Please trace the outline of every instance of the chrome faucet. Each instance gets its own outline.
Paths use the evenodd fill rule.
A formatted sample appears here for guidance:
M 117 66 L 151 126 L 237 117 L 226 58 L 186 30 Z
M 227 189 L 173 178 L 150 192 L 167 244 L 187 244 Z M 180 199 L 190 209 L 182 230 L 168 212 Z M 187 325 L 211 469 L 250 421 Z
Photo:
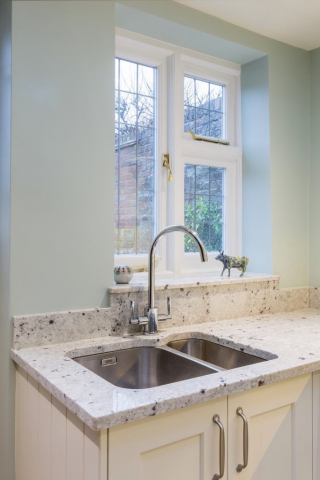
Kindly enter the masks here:
M 158 309 L 155 305 L 155 256 L 158 240 L 165 234 L 176 231 L 182 232 L 194 240 L 199 250 L 201 261 L 206 262 L 208 261 L 207 252 L 202 240 L 196 232 L 184 226 L 175 225 L 164 228 L 157 234 L 152 243 L 149 253 L 148 291 L 148 303 L 145 310 L 145 315 L 142 317 L 134 318 L 134 301 L 131 301 L 131 313 L 130 324 L 144 325 L 144 332 L 148 334 L 154 334 L 158 333 L 158 321 L 164 321 L 171 318 L 171 297 L 167 298 L 168 314 L 159 314 Z

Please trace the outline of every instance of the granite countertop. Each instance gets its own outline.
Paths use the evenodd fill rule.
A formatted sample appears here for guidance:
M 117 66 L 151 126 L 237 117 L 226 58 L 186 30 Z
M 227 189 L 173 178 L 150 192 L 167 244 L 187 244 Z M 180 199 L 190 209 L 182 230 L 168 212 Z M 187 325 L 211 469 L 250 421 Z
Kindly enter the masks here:
M 266 282 L 280 279 L 280 275 L 261 274 L 246 272 L 244 277 L 240 277 L 239 271 L 232 272 L 229 278 L 226 271 L 223 277 L 221 277 L 220 273 L 202 271 L 196 274 L 185 274 L 169 276 L 162 276 L 157 274 L 155 289 L 158 290 L 168 290 L 177 289 L 183 287 L 201 287 L 219 285 L 229 285 L 259 282 Z M 128 284 L 116 284 L 113 286 L 108 288 L 108 292 L 112 294 L 143 291 L 148 291 L 148 278 L 147 274 L 135 274 L 132 281 Z
M 94 430 L 99 430 L 166 412 L 234 393 L 315 371 L 320 369 L 320 310 L 305 309 L 291 312 L 261 315 L 239 319 L 169 328 L 154 336 L 105 337 L 64 343 L 12 350 L 12 359 L 23 368 L 63 404 Z M 188 337 L 195 337 L 212 340 L 218 343 L 261 356 L 269 361 L 149 389 L 137 390 L 117 388 L 72 360 L 74 357 L 140 346 L 164 346 L 170 340 Z

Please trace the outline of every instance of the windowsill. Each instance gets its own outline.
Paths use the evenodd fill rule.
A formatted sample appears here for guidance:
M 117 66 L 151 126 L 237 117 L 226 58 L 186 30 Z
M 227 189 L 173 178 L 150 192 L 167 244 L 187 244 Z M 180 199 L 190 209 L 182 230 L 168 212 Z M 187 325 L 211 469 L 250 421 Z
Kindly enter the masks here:
M 244 277 L 240 277 L 238 272 L 232 272 L 230 277 L 225 276 L 221 277 L 219 272 L 215 271 L 207 272 L 189 273 L 177 275 L 170 274 L 165 276 L 160 274 L 156 276 L 156 290 L 169 290 L 181 288 L 189 288 L 220 285 L 246 283 L 265 282 L 275 280 L 279 280 L 280 276 L 277 275 L 252 273 L 246 272 Z M 130 284 L 117 284 L 107 289 L 110 294 L 128 293 L 148 290 L 148 273 L 136 273 Z

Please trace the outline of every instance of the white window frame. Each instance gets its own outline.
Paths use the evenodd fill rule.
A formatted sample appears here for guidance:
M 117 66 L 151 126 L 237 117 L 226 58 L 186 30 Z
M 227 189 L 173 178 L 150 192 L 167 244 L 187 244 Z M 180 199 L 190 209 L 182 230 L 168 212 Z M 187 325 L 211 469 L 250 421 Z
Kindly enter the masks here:
M 183 77 L 186 75 L 211 82 L 225 85 L 224 94 L 224 127 L 223 129 L 225 134 L 221 139 L 229 141 L 231 145 L 235 145 L 235 135 L 234 106 L 235 98 L 234 91 L 235 81 L 234 76 L 206 68 L 202 66 L 192 63 L 190 57 L 188 57 L 188 62 L 182 61 Z M 183 138 L 188 139 L 190 138 L 190 134 L 183 132 Z
M 116 57 L 157 68 L 156 95 L 157 102 L 156 119 L 155 171 L 156 194 L 155 197 L 155 220 L 158 230 L 166 226 L 167 216 L 167 185 L 163 178 L 165 173 L 161 167 L 160 160 L 163 152 L 167 151 L 167 130 L 166 126 L 167 110 L 167 58 L 172 52 L 165 49 L 156 47 L 150 48 L 149 45 L 135 40 L 122 32 L 122 35 L 116 35 Z M 114 265 L 128 265 L 134 267 L 146 266 L 148 263 L 148 254 L 142 254 L 132 255 L 128 254 L 114 254 Z M 166 271 L 166 261 L 167 255 L 165 242 L 160 244 L 157 253 L 157 267 L 162 271 Z
M 240 66 L 236 64 L 178 47 L 117 28 L 116 43 L 116 56 L 158 68 L 157 96 L 158 100 L 157 123 L 159 141 L 156 147 L 156 177 L 157 193 L 155 198 L 157 204 L 156 217 L 157 231 L 171 224 L 184 224 L 184 164 L 204 165 L 226 169 L 225 236 L 225 252 L 234 255 L 242 255 L 242 169 L 240 91 Z M 230 146 L 194 141 L 189 134 L 184 132 L 184 74 L 226 85 L 225 91 L 226 139 L 230 142 Z M 160 243 L 158 249 L 157 273 L 165 275 L 198 273 L 204 270 L 216 272 L 221 269 L 221 263 L 215 260 L 216 252 L 209 252 L 209 262 L 202 264 L 198 253 L 184 253 L 184 235 L 177 233 L 168 235 Z M 115 264 L 128 264 L 134 266 L 147 265 L 147 255 L 115 255 Z M 172 182 L 167 182 L 167 171 L 162 166 L 161 158 L 164 153 L 169 153 L 173 178 Z
M 205 166 L 223 168 L 225 169 L 225 190 L 224 219 L 224 248 L 226 252 L 231 252 L 235 255 L 241 255 L 240 245 L 241 241 L 240 233 L 241 231 L 241 212 L 237 204 L 237 200 L 241 193 L 240 173 L 241 171 L 241 157 L 218 154 L 212 160 L 212 152 L 205 148 L 199 154 L 199 150 L 191 150 L 187 148 L 182 149 L 181 161 L 177 163 L 176 172 L 177 183 L 176 184 L 176 196 L 179 198 L 184 198 L 184 170 L 185 164 L 201 165 Z M 181 255 L 175 255 L 176 260 L 172 270 L 181 273 L 189 273 L 206 270 L 219 270 L 221 263 L 215 260 L 218 252 L 208 252 L 208 257 L 209 261 L 202 264 L 198 253 L 186 253 L 184 250 L 184 239 L 182 235 L 176 238 L 176 244 L 175 248 Z M 177 209 L 176 214 L 177 223 L 184 224 L 184 210 Z

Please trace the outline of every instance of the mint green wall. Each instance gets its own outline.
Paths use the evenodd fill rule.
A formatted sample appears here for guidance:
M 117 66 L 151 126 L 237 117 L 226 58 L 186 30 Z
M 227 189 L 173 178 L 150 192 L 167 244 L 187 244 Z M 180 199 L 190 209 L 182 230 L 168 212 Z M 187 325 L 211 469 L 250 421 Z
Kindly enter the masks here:
M 123 28 L 137 33 L 141 33 L 143 28 L 143 34 L 150 37 L 179 46 L 222 58 L 232 62 L 243 64 L 252 61 L 266 54 L 251 47 L 247 47 L 219 37 L 210 32 L 204 31 L 188 26 L 188 21 L 181 24 L 166 18 L 165 23 L 161 17 L 156 16 L 158 9 L 152 9 L 153 15 L 145 12 L 140 9 L 141 2 L 133 1 L 116 3 L 116 23 Z M 176 3 L 171 6 L 168 1 L 165 8 L 175 8 Z M 139 9 L 130 8 L 135 6 Z M 178 5 L 178 8 L 182 7 Z
M 0 292 L 5 301 L 1 308 L 0 328 L 1 384 L 5 391 L 0 400 L 1 469 L 7 469 L 7 480 L 13 480 L 13 370 L 9 358 L 9 347 L 11 343 L 11 315 L 94 307 L 106 304 L 105 292 L 112 279 L 113 255 L 113 135 L 114 2 L 86 1 L 43 2 L 17 1 L 13 3 L 11 177 L 8 168 L 9 136 L 1 146 L 1 186 L 0 205 L 2 231 L 0 253 L 1 265 Z M 264 270 L 282 274 L 282 286 L 308 285 L 308 212 L 309 92 L 309 53 L 266 38 L 170 1 L 130 1 L 117 7 L 117 24 L 134 31 L 243 64 L 244 124 L 244 185 L 248 185 L 251 175 L 257 175 L 255 182 L 250 182 L 250 192 L 244 193 L 244 245 L 255 263 Z M 11 2 L 0 2 L 0 44 L 11 33 Z M 316 54 L 312 53 L 312 97 L 318 106 Z M 263 97 L 256 106 L 245 96 L 249 85 L 263 90 Z M 317 145 L 314 141 L 312 171 L 317 174 Z M 247 210 L 254 201 L 260 205 L 261 211 Z M 259 264 L 259 247 L 268 254 Z M 249 136 L 254 121 L 255 125 L 255 141 Z M 261 224 L 267 233 L 257 238 Z M 267 118 L 267 96 L 269 96 L 269 122 Z M 11 217 L 10 244 L 9 239 L 9 213 Z M 1 62 L 1 82 L 3 87 L 3 66 Z M 0 90 L 0 109 L 4 105 Z M 311 134 L 315 141 L 317 134 L 315 129 Z M 1 123 L 1 134 L 7 132 Z M 316 196 L 316 181 L 312 192 Z M 261 153 L 257 141 L 261 139 Z M 7 260 L 10 248 L 10 266 Z
M 17 1 L 0 3 L 0 344 L 0 480 L 14 480 L 14 366 L 10 358 L 12 339 L 12 315 L 97 307 L 107 305 L 106 289 L 113 281 L 113 227 L 114 121 L 114 48 L 115 35 L 114 2 L 86 1 Z
M 14 480 L 14 474 L 14 367 L 10 357 L 10 351 L 12 339 L 12 328 L 10 320 L 10 264 L 9 260 L 10 254 L 10 132 L 11 110 L 11 22 L 12 6 L 10 1 L 0 2 L 0 478 L 4 480 Z
M 267 267 L 275 273 L 281 275 L 281 286 L 293 286 L 308 285 L 308 182 L 309 122 L 309 52 L 275 41 L 233 25 L 206 14 L 170 1 L 166 2 L 156 1 L 148 2 L 131 0 L 119 2 L 121 6 L 117 6 L 117 25 L 173 43 L 177 38 L 175 24 L 179 25 L 178 34 L 180 44 L 185 44 L 190 48 L 208 53 L 241 63 L 252 60 L 264 54 L 268 54 L 269 78 L 270 167 L 270 186 L 272 235 L 269 241 L 268 252 L 272 251 L 272 264 Z M 198 32 L 211 36 L 211 42 L 201 45 L 198 38 Z M 258 185 L 252 185 L 253 191 L 252 195 L 261 196 Z M 243 224 L 244 231 L 252 229 L 252 225 Z M 133 9 L 143 13 L 139 16 L 132 14 Z M 265 120 L 256 117 L 257 123 Z M 217 53 L 217 44 L 222 54 Z M 124 16 L 125 9 L 131 7 Z M 189 35 L 192 28 L 194 35 Z M 233 49 L 229 42 L 234 42 Z
M 241 81 L 241 101 L 242 123 L 243 157 L 243 252 L 250 257 L 248 271 L 272 273 L 272 236 L 270 160 L 269 103 L 269 90 L 268 57 L 264 57 L 246 64 L 242 66 Z
M 11 179 L 12 196 L 11 205 L 11 310 L 14 315 L 106 306 L 106 289 L 113 281 L 113 232 L 114 118 L 112 113 L 114 109 L 114 2 L 86 1 L 41 2 L 27 1 L 14 1 L 13 9 Z
M 320 287 L 320 258 L 319 254 L 320 236 L 320 137 L 319 133 L 320 119 L 320 48 L 311 51 L 310 82 L 311 89 L 310 94 L 311 111 L 310 128 L 310 217 L 309 219 L 310 223 L 310 285 Z

